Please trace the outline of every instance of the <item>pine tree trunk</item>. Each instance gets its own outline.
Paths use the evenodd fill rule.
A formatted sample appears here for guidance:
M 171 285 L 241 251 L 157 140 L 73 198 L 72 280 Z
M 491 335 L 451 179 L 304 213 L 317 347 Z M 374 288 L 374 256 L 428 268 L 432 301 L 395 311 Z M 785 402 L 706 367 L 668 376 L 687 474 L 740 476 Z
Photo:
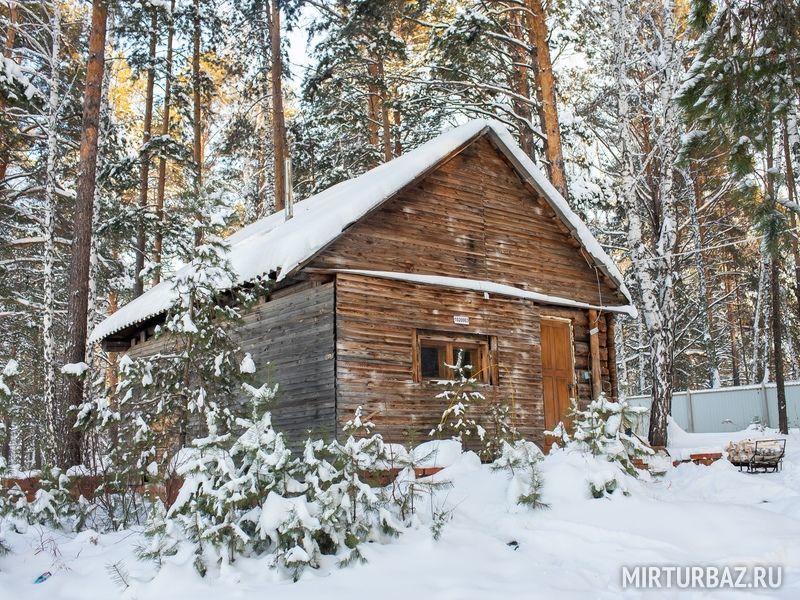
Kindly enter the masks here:
M 401 156 L 402 152 L 401 127 L 401 114 L 396 108 L 393 112 L 394 128 L 395 126 L 394 137 L 394 156 L 397 157 Z
M 686 181 L 691 185 L 692 189 L 688 197 L 689 203 L 690 229 L 695 248 L 694 259 L 698 280 L 698 298 L 700 307 L 699 316 L 703 337 L 704 350 L 706 355 L 708 373 L 707 374 L 707 382 L 709 387 L 714 388 L 721 387 L 718 360 L 713 335 L 713 317 L 706 276 L 706 267 L 703 252 L 703 237 L 698 212 L 698 207 L 702 202 L 702 193 L 699 178 L 691 169 L 686 175 Z
M 3 54 L 6 59 L 11 59 L 12 57 L 16 39 L 18 15 L 18 8 L 14 2 L 9 4 L 9 22 L 6 34 L 6 38 L 3 50 Z M 0 187 L 3 186 L 9 162 L 10 150 L 10 141 L 6 136 L 6 132 L 0 130 Z M 0 114 L 5 109 L 5 101 L 4 97 L 0 96 Z
M 381 114 L 382 136 L 384 159 L 385 163 L 393 159 L 392 152 L 391 125 L 389 115 L 388 98 L 384 72 L 384 64 L 382 59 L 378 61 L 378 74 L 381 83 L 380 94 Z
M 723 276 L 726 299 L 726 308 L 729 336 L 731 356 L 731 365 L 733 384 L 735 386 L 741 385 L 740 371 L 739 366 L 739 354 L 737 341 L 736 322 L 736 315 L 734 311 L 734 304 L 731 299 L 731 291 L 730 274 L 726 271 Z
M 286 181 L 285 172 L 285 164 L 287 156 L 287 147 L 282 85 L 282 66 L 280 18 L 280 0 L 272 0 L 266 4 L 271 7 L 268 21 L 270 37 L 271 63 L 272 105 L 272 114 L 275 198 L 274 199 L 276 211 L 284 211 L 287 186 L 292 184 Z
M 57 458 L 55 454 L 59 413 L 55 402 L 56 380 L 56 341 L 54 335 L 55 307 L 55 274 L 56 254 L 55 249 L 57 198 L 57 161 L 59 149 L 58 129 L 60 118 L 60 74 L 58 68 L 61 50 L 61 16 L 59 3 L 55 2 L 52 6 L 51 28 L 52 42 L 51 50 L 47 133 L 48 137 L 45 194 L 46 204 L 44 218 L 43 277 L 43 297 L 42 330 L 44 385 L 43 389 L 45 449 L 48 464 L 55 464 Z
M 546 15 L 541 0 L 527 0 L 529 29 L 534 51 L 534 76 L 539 104 L 539 115 L 542 129 L 545 136 L 545 155 L 551 182 L 565 199 L 569 198 L 562 148 L 556 97 L 555 83 L 548 43 L 549 34 L 546 21 Z
M 151 137 L 154 88 L 156 48 L 157 44 L 157 15 L 154 9 L 151 16 L 148 62 L 144 119 L 143 125 L 142 148 L 140 155 L 139 207 L 140 213 L 137 228 L 137 237 L 134 279 L 134 297 L 140 296 L 144 290 L 144 281 L 142 273 L 144 266 L 146 251 L 146 235 L 145 220 L 148 204 L 150 157 L 150 151 L 146 147 Z
M 367 110 L 369 143 L 377 149 L 380 148 L 379 124 L 380 118 L 379 119 L 380 90 L 377 81 L 379 76 L 377 59 L 371 58 L 367 64 L 368 84 Z
M 99 122 L 102 92 L 107 14 L 107 3 L 103 0 L 94 0 L 92 9 L 85 91 L 83 101 L 82 133 L 79 155 L 79 170 L 76 195 L 68 289 L 69 293 L 67 320 L 69 326 L 66 358 L 69 363 L 84 362 L 86 351 L 89 266 L 92 233 L 91 229 L 96 179 Z M 64 429 L 67 440 L 60 462 L 65 466 L 81 463 L 81 435 L 65 418 Z M 68 381 L 65 408 L 80 405 L 83 395 L 83 380 L 71 376 Z
M 516 12 L 511 15 L 510 35 L 517 41 L 511 45 L 514 58 L 514 63 L 508 71 L 508 76 L 510 80 L 510 86 L 516 96 L 511 100 L 515 116 L 521 123 L 519 130 L 519 145 L 528 156 L 535 158 L 535 147 L 534 142 L 531 95 L 529 76 L 530 67 L 529 66 L 530 58 L 524 46 L 525 38 L 523 27 L 523 17 L 520 12 Z M 526 103 L 522 98 L 529 99 Z
M 200 0 L 194 0 L 193 28 L 192 41 L 193 46 L 192 57 L 192 81 L 193 103 L 193 157 L 195 172 L 194 189 L 195 201 L 198 205 L 195 210 L 199 210 L 200 199 L 203 186 L 203 159 L 202 136 L 201 94 L 200 65 L 201 35 Z M 195 246 L 202 242 L 200 230 L 197 229 L 195 235 Z
M 165 192 L 166 180 L 166 158 L 162 155 L 159 159 L 156 199 L 156 213 L 157 225 L 154 236 L 153 259 L 157 266 L 154 275 L 154 285 L 160 283 L 162 270 L 161 264 L 162 258 Z M 166 138 L 170 131 L 171 85 L 173 63 L 173 43 L 175 30 L 173 17 L 175 5 L 175 0 L 171 0 L 166 56 L 164 91 L 161 132 L 162 137 Z
M 772 300 L 772 335 L 774 362 L 774 367 L 778 407 L 779 429 L 782 434 L 788 434 L 788 428 L 787 409 L 783 363 L 784 359 L 782 344 L 782 330 L 783 326 L 781 312 L 780 285 L 779 277 L 780 273 L 779 264 L 781 260 L 777 257 L 773 257 L 771 261 L 771 273 L 770 284 Z
M 770 247 L 771 253 L 769 264 L 770 272 L 771 336 L 774 365 L 774 378 L 776 385 L 779 425 L 779 430 L 784 435 L 788 434 L 788 425 L 784 373 L 784 357 L 782 343 L 782 332 L 783 328 L 780 289 L 780 264 L 782 259 L 776 248 Z M 767 200 L 770 204 L 773 211 L 778 210 L 775 183 L 772 136 L 769 131 L 766 152 L 766 171 L 765 175 Z M 769 362 L 765 351 L 765 366 Z M 776 231 L 772 235 L 780 235 Z

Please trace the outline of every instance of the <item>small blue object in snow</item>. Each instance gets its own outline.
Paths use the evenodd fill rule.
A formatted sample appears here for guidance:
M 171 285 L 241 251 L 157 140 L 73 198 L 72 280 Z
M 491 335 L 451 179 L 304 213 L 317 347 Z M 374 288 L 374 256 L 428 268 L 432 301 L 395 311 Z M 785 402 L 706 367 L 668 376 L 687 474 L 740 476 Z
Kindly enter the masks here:
M 34 582 L 36 584 L 42 583 L 43 582 L 50 578 L 52 574 L 48 571 L 49 572 L 45 572 L 36 578 Z

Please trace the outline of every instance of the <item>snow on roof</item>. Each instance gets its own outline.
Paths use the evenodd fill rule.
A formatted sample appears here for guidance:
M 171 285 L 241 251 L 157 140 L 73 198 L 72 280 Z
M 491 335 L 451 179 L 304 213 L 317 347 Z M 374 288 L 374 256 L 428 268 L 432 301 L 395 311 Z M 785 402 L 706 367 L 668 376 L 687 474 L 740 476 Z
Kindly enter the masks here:
M 620 313 L 635 317 L 637 313 L 635 307 L 629 304 L 608 306 L 597 304 L 597 305 L 560 297 L 522 289 L 509 285 L 488 281 L 443 276 L 385 271 L 377 271 L 353 269 L 331 269 L 331 272 L 352 274 L 396 280 L 442 287 L 461 289 L 517 298 L 529 299 L 539 303 Z
M 497 121 L 477 119 L 447 131 L 417 148 L 358 177 L 345 181 L 295 204 L 293 218 L 287 221 L 283 212 L 272 214 L 241 229 L 228 238 L 230 246 L 228 258 L 240 284 L 275 272 L 278 282 L 294 271 L 340 235 L 344 230 L 406 186 L 435 167 L 443 160 L 484 132 L 491 134 L 500 148 L 528 181 L 545 197 L 602 270 L 615 282 L 631 305 L 630 295 L 616 266 L 584 224 L 569 207 L 566 201 L 518 146 L 507 129 Z M 98 342 L 115 333 L 170 310 L 177 297 L 170 281 L 163 281 L 123 307 L 96 326 L 89 339 L 90 343 Z M 183 267 L 182 271 L 193 268 L 191 264 Z

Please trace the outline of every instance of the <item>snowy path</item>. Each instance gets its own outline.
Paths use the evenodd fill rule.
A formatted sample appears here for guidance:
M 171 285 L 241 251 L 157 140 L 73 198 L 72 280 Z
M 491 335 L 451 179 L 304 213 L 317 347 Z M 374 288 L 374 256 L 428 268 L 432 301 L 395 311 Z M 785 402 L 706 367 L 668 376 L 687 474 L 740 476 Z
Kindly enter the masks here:
M 800 597 L 800 432 L 788 439 L 786 464 L 782 474 L 744 475 L 723 460 L 709 467 L 682 465 L 657 482 L 636 484 L 631 496 L 603 500 L 581 499 L 586 490 L 580 464 L 561 456 L 549 456 L 543 466 L 549 510 L 532 512 L 507 505 L 505 477 L 477 464 L 475 456 L 467 455 L 446 471 L 456 485 L 439 498 L 455 510 L 439 541 L 433 541 L 427 527 L 405 532 L 395 543 L 367 547 L 369 564 L 346 569 L 328 568 L 306 574 L 296 585 L 280 580 L 258 560 L 240 560 L 235 566 L 204 580 L 195 575 L 188 561 L 165 565 L 156 578 L 153 566 L 135 560 L 134 551 L 139 535 L 132 531 L 103 535 L 86 532 L 73 537 L 33 526 L 26 535 L 11 535 L 14 552 L 0 559 L 0 598 L 105 600 L 111 598 L 211 600 L 268 597 L 292 599 L 378 597 L 384 600 L 416 598 L 455 599 L 529 598 L 704 597 Z M 783 564 L 783 588 L 757 594 L 744 590 L 647 592 L 621 589 L 621 565 L 653 564 L 744 565 Z M 123 560 L 135 584 L 123 594 L 107 573 L 106 565 Z M 681 441 L 707 447 L 720 441 L 699 438 Z M 54 576 L 40 585 L 31 584 L 38 575 L 49 570 Z M 51 549 L 57 548 L 59 556 L 54 560 Z M 36 551 L 43 545 L 51 550 Z

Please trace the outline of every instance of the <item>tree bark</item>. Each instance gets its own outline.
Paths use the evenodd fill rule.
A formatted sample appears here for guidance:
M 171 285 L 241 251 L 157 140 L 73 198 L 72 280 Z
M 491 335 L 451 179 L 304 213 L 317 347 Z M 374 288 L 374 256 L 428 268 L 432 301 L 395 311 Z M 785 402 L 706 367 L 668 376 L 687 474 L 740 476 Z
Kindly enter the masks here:
M 56 255 L 55 248 L 57 200 L 57 181 L 56 176 L 59 140 L 57 133 L 60 118 L 59 109 L 61 99 L 59 85 L 60 72 L 58 68 L 61 49 L 61 16 L 59 2 L 52 4 L 51 30 L 52 38 L 47 129 L 48 136 L 45 193 L 46 204 L 44 217 L 43 280 L 42 342 L 43 350 L 44 387 L 43 391 L 45 426 L 45 450 L 49 464 L 55 464 L 56 458 L 57 423 L 59 419 L 59 411 L 56 405 L 55 395 L 56 389 L 56 341 L 54 337 L 55 308 L 55 277 Z
M 569 198 L 563 155 L 556 98 L 555 83 L 548 43 L 549 34 L 546 21 L 546 15 L 541 0 L 527 0 L 528 12 L 528 25 L 533 48 L 534 67 L 533 71 L 539 103 L 539 115 L 542 129 L 545 136 L 545 155 L 550 180 L 554 186 L 565 199 Z
M 795 184 L 795 177 L 794 168 L 788 129 L 787 119 L 784 117 L 783 128 L 783 144 L 784 158 L 786 166 L 786 182 L 789 202 L 793 204 L 797 202 L 797 190 Z M 794 272 L 795 278 L 794 287 L 794 291 L 797 302 L 798 317 L 800 317 L 800 248 L 798 247 L 797 224 L 795 212 L 789 210 L 791 231 L 796 235 L 790 235 L 790 240 L 794 264 Z
M 782 343 L 782 315 L 780 293 L 779 269 L 780 259 L 772 256 L 771 263 L 771 280 L 770 284 L 772 300 L 772 335 L 774 364 L 774 375 L 776 386 L 778 409 L 779 429 L 782 434 L 788 434 L 788 426 L 784 371 L 783 365 L 784 359 Z
M 367 111 L 369 143 L 377 149 L 380 148 L 379 126 L 380 96 L 380 91 L 377 82 L 379 76 L 377 59 L 371 58 L 367 64 L 368 85 Z
M 280 19 L 280 0 L 272 0 L 266 4 L 270 10 L 268 21 L 270 37 L 272 100 L 272 116 L 275 196 L 274 201 L 276 211 L 284 210 L 287 185 L 292 183 L 286 181 L 285 172 L 285 161 L 287 157 L 287 149 L 285 119 L 283 104 L 282 81 L 282 65 Z
M 149 43 L 145 106 L 142 141 L 142 148 L 140 155 L 139 207 L 140 211 L 137 229 L 137 237 L 134 280 L 134 297 L 140 296 L 144 290 L 144 279 L 141 272 L 144 268 L 146 249 L 146 239 L 145 218 L 148 205 L 150 152 L 146 147 L 151 138 L 154 86 L 156 49 L 157 41 L 157 12 L 152 9 L 150 38 Z
M 741 385 L 736 326 L 736 315 L 734 309 L 734 302 L 730 299 L 731 291 L 730 274 L 726 271 L 723 275 L 725 293 L 727 298 L 726 303 L 726 308 L 731 354 L 731 365 L 733 384 L 735 386 Z
M 511 15 L 510 34 L 520 42 L 511 45 L 514 56 L 514 63 L 508 71 L 508 75 L 510 79 L 510 86 L 517 97 L 511 99 L 515 116 L 522 124 L 519 130 L 519 145 L 527 155 L 534 159 L 535 149 L 533 131 L 533 116 L 529 75 L 529 56 L 522 44 L 525 40 L 522 13 L 516 12 Z M 529 32 L 531 39 L 533 39 L 533 33 Z M 528 103 L 522 99 L 528 99 Z
M 202 133 L 201 93 L 200 70 L 201 31 L 200 0 L 194 0 L 193 27 L 192 42 L 193 46 L 192 55 L 192 81 L 193 103 L 193 159 L 195 172 L 194 185 L 195 201 L 198 205 L 194 208 L 198 213 L 197 217 L 200 218 L 199 211 L 200 200 L 203 184 L 203 156 Z M 195 231 L 195 245 L 199 245 L 202 240 L 200 228 Z
M 166 159 L 162 154 L 159 159 L 156 199 L 156 213 L 157 225 L 154 237 L 153 259 L 157 266 L 154 273 L 154 285 L 160 283 L 162 270 L 161 264 L 162 258 L 165 192 L 166 180 Z M 171 90 L 171 85 L 173 61 L 173 43 L 175 30 L 173 17 L 175 5 L 175 0 L 171 0 L 167 41 L 163 106 L 161 132 L 162 137 L 168 136 L 170 128 Z
M 381 113 L 382 135 L 384 158 L 385 162 L 389 162 L 393 158 L 392 151 L 391 126 L 389 115 L 388 99 L 385 79 L 384 74 L 384 64 L 382 59 L 378 60 L 378 74 L 381 82 L 380 95 Z
M 83 101 L 82 131 L 79 155 L 79 168 L 73 225 L 72 249 L 69 273 L 68 332 L 66 359 L 70 363 L 84 362 L 86 350 L 89 268 L 92 231 L 92 218 L 96 177 L 99 121 L 103 81 L 106 28 L 108 10 L 105 0 L 93 0 L 85 89 Z M 63 466 L 81 463 L 81 433 L 72 427 L 67 419 L 65 427 L 67 442 L 60 461 Z M 76 377 L 70 377 L 67 381 L 66 408 L 80 405 L 83 395 L 83 380 Z
M 15 3 L 9 3 L 9 24 L 6 33 L 6 38 L 3 50 L 3 54 L 6 59 L 10 59 L 12 57 L 16 39 L 18 15 L 18 8 Z M 1 132 L 4 139 L 0 139 L 0 186 L 2 186 L 4 181 L 9 163 L 10 149 L 10 145 L 11 141 L 8 137 L 7 132 Z M 5 100 L 0 96 L 0 113 L 5 109 Z
M 703 235 L 698 213 L 698 208 L 702 203 L 702 189 L 699 175 L 690 167 L 686 178 L 692 188 L 689 201 L 690 230 L 695 247 L 694 261 L 698 279 L 698 299 L 701 310 L 699 315 L 702 331 L 704 348 L 707 364 L 707 383 L 710 388 L 721 387 L 718 360 L 715 343 L 713 337 L 713 317 L 709 291 L 706 276 L 706 267 L 703 255 Z

